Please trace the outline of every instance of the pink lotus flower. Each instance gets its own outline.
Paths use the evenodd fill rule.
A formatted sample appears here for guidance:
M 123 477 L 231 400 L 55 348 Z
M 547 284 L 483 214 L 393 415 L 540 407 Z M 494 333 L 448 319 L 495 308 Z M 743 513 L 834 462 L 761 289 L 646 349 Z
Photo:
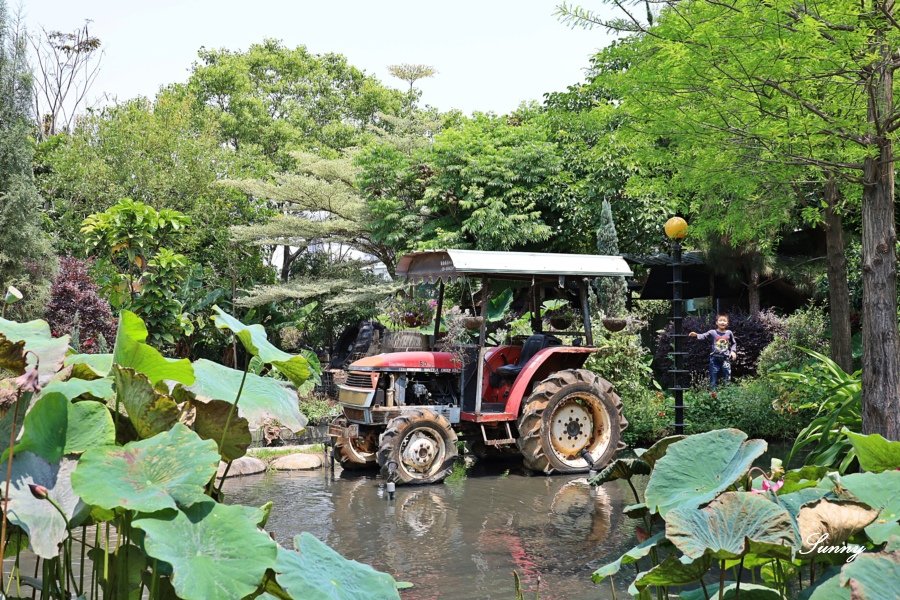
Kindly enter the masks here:
M 762 489 L 755 489 L 751 490 L 752 493 L 761 494 L 771 491 L 771 492 L 776 493 L 784 484 L 784 480 L 772 481 L 766 478 L 762 478 Z

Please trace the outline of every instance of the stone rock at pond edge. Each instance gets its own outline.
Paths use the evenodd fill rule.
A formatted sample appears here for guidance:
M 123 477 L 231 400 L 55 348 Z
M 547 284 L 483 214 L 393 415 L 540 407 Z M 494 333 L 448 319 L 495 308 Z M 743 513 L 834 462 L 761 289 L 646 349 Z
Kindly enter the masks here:
M 271 464 L 272 468 L 279 470 L 310 470 L 322 468 L 323 464 L 323 460 L 321 456 L 317 454 L 310 454 L 298 453 L 280 457 L 274 460 Z
M 267 470 L 266 463 L 257 458 L 245 456 L 233 461 L 232 465 L 227 474 L 227 478 L 262 473 Z M 217 478 L 221 478 L 225 470 L 227 463 L 220 462 L 217 474 Z

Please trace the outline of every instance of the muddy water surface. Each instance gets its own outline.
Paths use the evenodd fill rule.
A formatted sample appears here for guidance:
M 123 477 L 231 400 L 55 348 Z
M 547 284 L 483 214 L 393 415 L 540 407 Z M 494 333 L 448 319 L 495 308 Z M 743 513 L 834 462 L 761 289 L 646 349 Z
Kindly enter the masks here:
M 617 481 L 593 490 L 581 478 L 562 476 L 526 476 L 513 465 L 494 465 L 471 471 L 465 479 L 434 486 L 398 488 L 393 502 L 386 498 L 380 477 L 341 474 L 333 479 L 328 470 L 302 473 L 278 472 L 229 480 L 225 487 L 229 502 L 257 505 L 273 500 L 274 506 L 267 528 L 282 544 L 290 546 L 293 536 L 307 530 L 346 556 L 368 563 L 416 586 L 402 593 L 403 599 L 514 599 L 513 571 L 517 571 L 530 598 L 539 590 L 541 600 L 572 600 L 612 597 L 608 582 L 598 586 L 589 580 L 593 569 L 615 559 L 634 544 L 634 522 L 621 514 L 622 507 L 635 501 L 626 484 Z M 628 567 L 616 593 L 622 598 L 635 569 Z

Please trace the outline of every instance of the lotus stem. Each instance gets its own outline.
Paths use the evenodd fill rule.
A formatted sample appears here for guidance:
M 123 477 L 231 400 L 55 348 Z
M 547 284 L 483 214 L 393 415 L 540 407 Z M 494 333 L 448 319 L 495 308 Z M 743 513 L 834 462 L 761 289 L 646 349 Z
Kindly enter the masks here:
M 233 415 L 236 410 L 237 406 L 242 394 L 242 392 L 250 366 L 250 361 L 247 361 L 236 397 L 234 402 L 229 410 L 223 430 L 222 437 L 218 447 L 219 453 L 221 456 L 225 442 L 229 426 Z M 217 492 L 221 493 L 222 488 L 228 472 L 233 461 L 229 461 L 225 471 L 218 484 Z M 213 489 L 215 486 L 215 475 L 213 478 Z
M 718 595 L 719 600 L 724 600 L 724 592 L 726 571 L 724 558 L 723 560 L 720 560 L 720 577 Z
M 742 554 L 740 561 L 737 572 L 736 581 L 735 600 L 739 600 L 740 588 L 741 578 L 743 571 L 744 560 L 744 556 Z
M 710 598 L 708 590 L 705 581 L 704 581 L 702 576 L 701 575 L 700 580 L 701 586 L 704 594 L 705 600 L 710 600 Z
M 612 575 L 611 577 L 610 575 L 609 579 L 611 590 L 612 598 L 613 600 L 617 600 L 617 599 L 614 582 Z
M 5 485 L 2 502 L 2 524 L 0 524 L 0 582 L 4 581 L 4 565 L 5 553 L 7 538 L 7 518 L 9 498 L 9 491 L 11 480 L 11 472 L 14 453 L 14 446 L 17 429 L 17 418 L 19 405 L 24 395 L 29 403 L 33 392 L 17 393 L 15 404 L 13 408 L 13 417 L 11 427 L 8 451 L 9 452 L 7 466 Z
M 637 491 L 635 487 L 632 483 L 630 476 L 629 478 L 625 478 L 635 498 L 635 503 L 639 503 L 642 501 L 641 500 Z M 648 530 L 649 532 L 649 527 Z

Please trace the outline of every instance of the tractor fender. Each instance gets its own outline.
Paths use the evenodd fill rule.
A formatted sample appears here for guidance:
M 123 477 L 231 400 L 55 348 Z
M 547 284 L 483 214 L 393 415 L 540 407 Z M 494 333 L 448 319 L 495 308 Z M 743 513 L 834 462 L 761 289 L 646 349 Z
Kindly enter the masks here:
M 590 354 L 596 352 L 597 348 L 560 346 L 553 346 L 538 351 L 521 371 L 511 387 L 505 410 L 506 414 L 519 415 L 523 400 L 530 394 L 533 387 L 553 373 L 561 370 L 581 368 Z

